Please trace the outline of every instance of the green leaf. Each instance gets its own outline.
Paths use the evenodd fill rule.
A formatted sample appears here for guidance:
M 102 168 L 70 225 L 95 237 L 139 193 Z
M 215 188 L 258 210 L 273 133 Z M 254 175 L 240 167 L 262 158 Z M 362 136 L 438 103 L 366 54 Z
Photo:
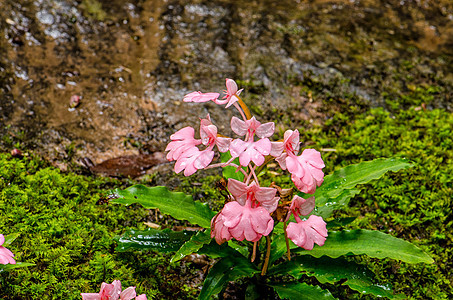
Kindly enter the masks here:
M 270 269 L 267 275 L 288 274 L 299 280 L 303 275 L 314 276 L 322 283 L 329 283 L 334 284 L 341 280 L 347 280 L 342 283 L 347 285 L 352 289 L 365 294 L 372 294 L 378 297 L 387 297 L 393 299 L 404 299 L 404 295 L 394 295 L 391 290 L 391 286 L 375 285 L 371 279 L 375 277 L 373 273 L 364 266 L 351 261 L 341 258 L 334 259 L 326 257 L 315 259 L 304 256 L 299 256 L 292 260 L 288 261 Z
M 237 256 L 231 256 L 220 259 L 211 269 L 208 274 L 204 282 L 203 287 L 198 298 L 202 300 L 211 298 L 211 296 L 219 294 L 228 282 L 233 281 L 240 278 L 253 276 L 255 274 L 261 271 L 253 264 L 247 259 L 241 255 Z
M 272 264 L 284 254 L 287 252 L 287 248 L 284 233 L 276 235 L 271 244 L 271 252 L 270 254 L 269 265 L 272 266 Z M 289 239 L 290 245 L 294 245 Z
M 243 254 L 232 247 L 229 246 L 229 244 L 225 243 L 221 245 L 218 245 L 214 239 L 208 244 L 203 245 L 203 247 L 199 249 L 197 253 L 206 255 L 212 258 L 220 258 L 236 256 L 241 257 L 245 257 Z
M 311 251 L 300 248 L 293 250 L 303 255 L 310 255 L 316 257 L 320 257 L 324 255 L 334 258 L 344 255 L 365 255 L 376 258 L 389 258 L 403 261 L 409 263 L 434 263 L 433 259 L 416 246 L 406 241 L 378 231 L 364 230 L 360 230 L 329 231 L 327 239 L 323 246 L 315 246 Z
M 5 241 L 3 245 L 3 246 L 7 246 L 11 244 L 20 234 L 18 233 L 12 233 L 5 236 Z
M 15 263 L 17 264 L 11 264 L 1 265 L 0 263 L 0 273 L 9 271 L 13 269 L 27 267 L 36 265 L 32 263 L 20 262 Z
M 336 218 L 328 222 L 327 223 L 326 228 L 329 229 L 337 227 L 344 227 L 344 226 L 349 224 L 355 220 L 357 218 L 355 217 L 345 217 L 343 218 Z
M 360 193 L 360 189 L 352 189 L 348 190 L 343 190 L 337 197 L 331 198 L 327 201 L 324 205 L 316 207 L 315 211 L 315 215 L 320 216 L 324 219 L 326 219 L 330 217 L 334 211 L 340 209 L 344 206 L 348 205 L 351 198 L 352 198 L 359 193 Z M 318 200 L 315 197 L 316 201 Z
M 299 300 L 301 299 L 306 300 L 316 300 L 331 299 L 335 299 L 330 292 L 331 291 L 321 289 L 319 286 L 312 286 L 305 283 L 297 283 L 291 283 L 270 284 L 282 299 Z
M 235 179 L 242 182 L 244 179 L 244 174 L 238 170 L 236 173 L 236 168 L 232 166 L 225 166 L 227 167 L 223 167 L 222 174 L 224 178 L 228 179 L 230 178 Z M 226 162 L 233 157 L 231 155 L 229 152 L 225 152 L 220 154 L 221 158 L 221 162 Z M 239 159 L 237 158 L 233 160 L 233 164 L 234 163 L 239 166 Z
M 192 196 L 179 192 L 170 192 L 165 186 L 148 187 L 141 185 L 135 185 L 123 190 L 117 189 L 113 191 L 113 195 L 119 197 L 110 201 L 112 203 L 127 205 L 138 203 L 148 209 L 159 209 L 162 213 L 170 215 L 176 219 L 181 220 L 186 220 L 193 224 L 196 224 L 205 228 L 210 228 L 210 224 L 212 217 L 216 214 L 205 204 L 203 204 L 198 201 L 193 201 Z
M 189 241 L 185 242 L 181 247 L 173 256 L 171 259 L 171 262 L 175 262 L 185 257 L 186 256 L 198 251 L 198 250 L 206 244 L 210 243 L 212 239 L 211 237 L 210 230 L 205 230 L 207 231 L 200 231 L 196 234 L 191 237 Z
M 379 178 L 389 171 L 395 172 L 412 166 L 406 159 L 396 158 L 380 158 L 372 161 L 368 161 L 348 166 L 342 169 L 335 171 L 333 174 L 325 176 L 323 184 L 318 188 L 314 194 L 318 208 L 321 207 L 329 202 L 330 203 L 335 202 L 335 200 L 330 200 L 338 197 L 346 190 L 353 189 L 356 185 L 368 183 L 370 181 Z M 306 198 L 312 195 L 299 194 Z
M 166 253 L 176 251 L 196 233 L 192 231 L 173 231 L 169 229 L 159 230 L 150 228 L 143 231 L 137 231 L 131 229 L 121 236 L 115 238 L 118 242 L 117 251 L 136 250 L 155 250 Z

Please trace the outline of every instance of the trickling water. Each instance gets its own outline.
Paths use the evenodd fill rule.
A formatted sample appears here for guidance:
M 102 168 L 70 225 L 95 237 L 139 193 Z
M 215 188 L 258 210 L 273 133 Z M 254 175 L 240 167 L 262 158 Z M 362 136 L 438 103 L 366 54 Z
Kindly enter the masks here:
M 132 1 L 84 1 L 65 0 L 15 1 L 7 0 L 0 3 L 0 105 L 1 135 L 14 135 L 25 130 L 24 144 L 57 162 L 66 161 L 74 153 L 73 161 L 88 155 L 96 163 L 108 158 L 137 154 L 137 144 L 146 152 L 151 148 L 163 148 L 170 134 L 182 127 L 193 124 L 208 113 L 221 131 L 227 130 L 231 111 L 225 114 L 223 109 L 211 104 L 197 105 L 181 103 L 183 95 L 193 90 L 222 91 L 225 77 L 243 80 L 245 100 L 264 118 L 273 119 L 272 110 L 264 107 L 269 104 L 290 115 L 294 124 L 321 123 L 333 113 L 335 105 L 328 107 L 301 88 L 299 84 L 326 84 L 324 94 L 340 102 L 346 93 L 355 94 L 368 106 L 385 105 L 382 92 L 406 91 L 414 86 L 437 84 L 445 88 L 434 105 L 450 109 L 453 75 L 451 59 L 453 46 L 453 4 L 449 0 L 404 2 L 377 0 L 355 1 L 297 1 L 291 0 L 237 1 L 233 0 L 193 1 L 136 0 Z M 73 107 L 70 98 L 80 96 L 78 105 Z

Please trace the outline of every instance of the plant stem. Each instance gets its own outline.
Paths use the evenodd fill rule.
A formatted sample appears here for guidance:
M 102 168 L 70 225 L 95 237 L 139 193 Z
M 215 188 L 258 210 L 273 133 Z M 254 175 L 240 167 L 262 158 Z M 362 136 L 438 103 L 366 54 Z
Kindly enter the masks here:
M 267 246 L 265 260 L 263 266 L 261 274 L 263 276 L 265 275 L 268 267 L 270 256 L 271 245 L 271 241 L 269 236 L 266 236 L 266 248 Z
M 284 222 L 284 233 L 285 239 L 287 250 L 287 257 L 290 262 L 291 258 L 290 253 L 289 241 L 287 235 L 286 228 L 287 230 L 287 224 L 288 223 Z
M 248 108 L 241 98 L 237 95 L 234 95 L 237 97 L 239 105 L 240 105 L 245 114 L 247 118 L 247 119 L 251 119 L 251 117 L 252 117 L 250 112 Z
M 253 250 L 251 260 L 251 262 L 254 262 L 256 257 L 257 242 L 254 242 L 253 245 Z

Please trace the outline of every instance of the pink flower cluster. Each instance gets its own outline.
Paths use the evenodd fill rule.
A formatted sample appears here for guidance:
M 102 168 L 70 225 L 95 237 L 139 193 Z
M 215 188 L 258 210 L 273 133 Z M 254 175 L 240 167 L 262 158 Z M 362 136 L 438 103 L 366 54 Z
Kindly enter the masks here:
M 255 169 L 269 161 L 275 159 L 283 170 L 288 170 L 292 180 L 297 189 L 304 193 L 313 194 L 318 186 L 322 184 L 324 177 L 322 170 L 325 166 L 320 153 L 313 149 L 305 149 L 299 155 L 300 147 L 300 136 L 298 130 L 286 130 L 283 141 L 272 142 L 268 139 L 274 134 L 275 124 L 271 122 L 262 124 L 252 116 L 239 96 L 242 90 L 238 90 L 236 82 L 231 79 L 226 79 L 226 85 L 227 89 L 223 98 L 218 100 L 220 93 L 211 93 L 193 92 L 186 95 L 182 101 L 198 103 L 212 101 L 219 105 L 234 106 L 241 114 L 242 120 L 236 117 L 232 117 L 230 124 L 232 131 L 241 138 L 230 138 L 219 134 L 216 126 L 212 124 L 209 114 L 205 119 L 200 119 L 200 138 L 196 140 L 194 128 L 188 127 L 182 128 L 170 137 L 171 141 L 166 148 L 168 161 L 175 161 L 175 173 L 183 171 L 185 176 L 193 175 L 197 170 L 220 166 L 234 166 L 246 175 L 243 183 L 234 179 L 228 179 L 228 190 L 230 194 L 230 200 L 218 214 L 211 221 L 211 235 L 220 244 L 233 238 L 241 241 L 245 240 L 256 242 L 263 236 L 269 235 L 275 225 L 272 215 L 279 205 L 279 199 L 276 188 L 260 186 Z M 290 223 L 287 228 L 287 236 L 299 246 L 309 250 L 313 248 L 314 244 L 323 245 L 327 236 L 326 223 L 319 217 L 312 215 L 305 221 L 299 218 L 310 214 L 314 207 L 314 197 L 307 199 L 296 196 L 292 200 L 290 208 L 286 206 L 287 216 L 293 214 L 297 223 Z M 229 152 L 232 158 L 226 163 L 211 164 L 215 156 L 214 145 L 221 152 Z M 238 157 L 239 165 L 232 162 Z M 247 167 L 246 171 L 240 167 Z
M 85 300 L 130 300 L 135 298 L 135 300 L 147 300 L 146 294 L 142 294 L 138 296 L 136 294 L 135 287 L 129 287 L 122 291 L 121 284 L 120 280 L 115 280 L 110 284 L 103 282 L 101 285 L 101 289 L 99 293 L 81 293 L 82 299 Z
M 3 246 L 1 245 L 3 245 L 5 241 L 5 236 L 4 238 L 3 234 L 0 234 L 0 264 L 16 264 L 16 261 L 13 259 L 14 255 L 11 251 Z

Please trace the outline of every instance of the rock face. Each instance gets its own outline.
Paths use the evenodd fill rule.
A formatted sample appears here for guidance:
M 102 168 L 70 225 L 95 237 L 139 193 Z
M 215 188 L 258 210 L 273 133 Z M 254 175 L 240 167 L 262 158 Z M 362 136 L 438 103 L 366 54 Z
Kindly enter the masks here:
M 233 113 L 213 104 L 196 105 L 181 103 L 182 95 L 195 90 L 218 92 L 224 89 L 224 78 L 235 78 L 244 89 L 244 99 L 262 119 L 273 119 L 275 114 L 285 114 L 296 124 L 322 123 L 344 105 L 358 107 L 385 106 L 387 97 L 395 97 L 419 88 L 436 87 L 436 100 L 427 106 L 450 109 L 453 80 L 453 4 L 449 0 L 413 1 L 372 0 L 358 1 L 306 1 L 284 0 L 237 1 L 233 0 L 185 1 L 144 0 L 140 1 L 61 0 L 7 1 L 0 2 L 0 134 L 9 138 L 2 140 L 2 148 L 12 149 L 12 141 L 17 141 L 56 162 L 79 159 L 88 155 L 96 163 L 115 157 L 138 154 L 138 148 L 146 152 L 148 148 L 163 150 L 170 134 L 183 127 L 194 124 L 209 111 L 214 122 L 223 132 L 228 129 L 229 119 Z M 270 104 L 275 110 L 266 108 Z

